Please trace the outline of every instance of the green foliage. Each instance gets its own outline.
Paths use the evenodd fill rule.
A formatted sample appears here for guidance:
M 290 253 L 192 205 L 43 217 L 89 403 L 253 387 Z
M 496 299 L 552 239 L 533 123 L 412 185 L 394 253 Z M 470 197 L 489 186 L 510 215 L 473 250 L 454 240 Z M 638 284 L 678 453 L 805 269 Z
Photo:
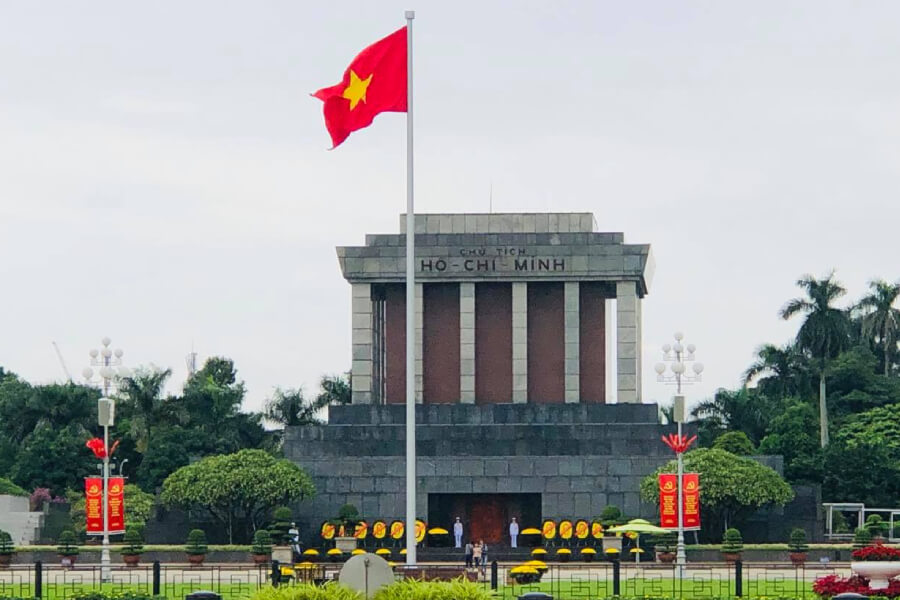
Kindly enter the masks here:
M 604 528 L 617 525 L 624 523 L 624 517 L 621 509 L 613 505 L 607 505 L 602 511 L 599 519 Z
M 121 550 L 121 554 L 136 555 L 144 552 L 143 545 L 143 541 L 140 533 L 135 527 L 126 527 L 126 529 L 123 540 L 124 544 Z
M 713 447 L 719 449 L 741 456 L 752 455 L 756 450 L 752 442 L 743 431 L 731 431 L 721 435 L 714 440 Z
M 851 446 L 838 439 L 827 447 L 824 454 L 824 470 L 822 484 L 823 498 L 830 502 L 860 502 L 870 505 L 878 506 L 883 505 L 892 506 L 900 494 L 900 468 L 893 453 L 886 445 L 861 441 Z
M 62 556 L 75 556 L 79 554 L 79 550 L 75 534 L 70 528 L 62 531 L 58 539 L 57 553 Z
M 737 553 L 743 551 L 743 542 L 741 534 L 739 530 L 735 528 L 729 528 L 724 532 L 722 547 L 721 549 L 723 553 Z
M 293 515 L 291 509 L 285 506 L 279 506 L 273 510 L 273 521 L 269 526 L 269 530 L 275 544 L 282 545 L 288 543 L 289 539 L 288 532 L 291 526 L 293 519 Z
M 25 496 L 29 495 L 27 491 L 6 478 L 0 478 L 0 495 Z
M 822 479 L 822 458 L 819 441 L 817 412 L 813 405 L 796 398 L 786 398 L 778 409 L 778 413 L 771 421 L 766 435 L 759 444 L 758 453 L 764 455 L 781 455 L 784 460 L 784 472 L 786 479 L 792 482 L 806 482 L 819 483 Z
M 164 481 L 161 496 L 162 502 L 168 506 L 206 509 L 210 515 L 224 526 L 231 543 L 236 536 L 247 540 L 250 531 L 254 531 L 274 507 L 289 501 L 311 497 L 316 492 L 311 478 L 300 468 L 288 460 L 275 458 L 261 450 L 243 450 L 234 454 L 211 456 L 179 469 Z
M 776 471 L 751 459 L 737 456 L 723 450 L 702 448 L 684 453 L 684 467 L 686 472 L 698 472 L 700 477 L 700 500 L 705 512 L 714 524 L 713 529 L 720 527 L 724 529 L 734 521 L 750 514 L 760 507 L 768 505 L 783 505 L 792 499 L 794 494 L 791 488 Z M 676 473 L 677 463 L 673 460 L 642 480 L 641 495 L 644 500 L 656 504 L 659 499 L 658 473 Z
M 375 595 L 373 600 L 489 600 L 493 597 L 486 587 L 460 579 L 449 582 L 435 581 L 427 582 L 412 580 L 404 580 L 398 581 L 382 588 Z
M 0 555 L 8 556 L 14 554 L 15 554 L 15 548 L 12 541 L 10 534 L 6 531 L 0 530 Z
M 346 504 L 340 507 L 335 524 L 339 526 L 343 526 L 347 531 L 352 531 L 352 529 L 361 519 L 358 511 L 355 505 L 351 504 Z
M 301 584 L 280 587 L 264 586 L 251 594 L 249 600 L 364 600 L 364 596 L 356 591 L 332 581 L 323 585 Z
M 802 528 L 793 528 L 790 533 L 788 547 L 791 552 L 800 553 L 808 552 L 807 536 L 806 531 Z
M 268 531 L 261 529 L 255 532 L 253 540 L 252 551 L 253 554 L 266 555 L 271 554 L 272 550 L 272 539 Z
M 194 529 L 189 532 L 185 547 L 185 553 L 189 555 L 204 555 L 207 553 L 208 549 L 206 536 L 204 531 L 200 529 Z
M 677 548 L 677 534 L 674 530 L 667 533 L 654 536 L 655 551 L 659 552 L 675 552 Z
M 754 390 L 742 388 L 734 391 L 723 389 L 717 390 L 712 399 L 702 400 L 690 411 L 693 417 L 700 420 L 699 441 L 702 446 L 707 447 L 722 433 L 728 431 L 742 431 L 753 441 L 759 441 L 765 433 L 771 413 L 768 397 L 761 396 Z
M 858 549 L 870 545 L 872 541 L 872 534 L 866 527 L 862 527 L 856 529 L 854 533 L 853 543 L 853 547 Z
M 887 535 L 890 526 L 879 514 L 871 514 L 866 519 L 864 527 L 871 533 L 872 537 L 883 537 Z
M 166 596 L 153 596 L 144 592 L 138 591 L 132 591 L 127 591 L 104 592 L 98 591 L 83 591 L 66 594 L 66 600 L 166 600 Z

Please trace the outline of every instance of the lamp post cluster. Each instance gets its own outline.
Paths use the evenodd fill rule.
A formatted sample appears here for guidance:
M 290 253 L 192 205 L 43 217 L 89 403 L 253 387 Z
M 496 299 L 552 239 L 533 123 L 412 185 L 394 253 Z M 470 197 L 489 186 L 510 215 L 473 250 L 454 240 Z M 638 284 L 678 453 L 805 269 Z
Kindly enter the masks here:
M 682 392 L 682 386 L 701 381 L 701 375 L 704 369 L 703 363 L 695 361 L 696 346 L 692 344 L 683 345 L 684 334 L 678 331 L 674 335 L 675 344 L 663 344 L 663 361 L 654 365 L 658 381 L 677 387 L 673 405 L 674 420 L 677 424 L 677 433 L 678 443 L 672 448 L 676 452 L 677 468 L 677 536 L 676 565 L 680 576 L 684 575 L 686 557 L 684 537 L 683 476 L 683 453 L 693 440 L 687 441 L 682 434 L 682 426 L 685 416 L 685 401 Z M 690 364 L 692 373 L 687 372 Z
M 111 339 L 105 336 L 101 341 L 102 349 L 90 349 L 90 365 L 81 371 L 87 385 L 100 387 L 103 396 L 98 400 L 98 424 L 103 427 L 104 434 L 103 441 L 105 450 L 103 459 L 102 470 L 103 489 L 102 494 L 102 515 L 103 531 L 101 561 L 101 581 L 108 583 L 111 579 L 111 563 L 109 547 L 108 490 L 110 470 L 109 441 L 109 427 L 113 426 L 115 415 L 115 403 L 112 396 L 116 389 L 118 379 L 130 376 L 132 371 L 122 365 L 123 350 L 110 348 Z M 97 367 L 97 379 L 94 378 L 95 372 L 93 367 Z

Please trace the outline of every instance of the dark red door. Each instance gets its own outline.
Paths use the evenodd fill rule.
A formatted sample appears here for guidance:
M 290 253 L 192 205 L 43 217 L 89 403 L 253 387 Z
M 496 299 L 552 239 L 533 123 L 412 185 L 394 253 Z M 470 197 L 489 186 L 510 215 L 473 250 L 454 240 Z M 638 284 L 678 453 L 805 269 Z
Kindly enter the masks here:
M 501 543 L 505 520 L 505 507 L 501 498 L 497 496 L 485 495 L 479 495 L 473 497 L 469 507 L 470 532 L 472 542 L 482 541 L 489 544 Z

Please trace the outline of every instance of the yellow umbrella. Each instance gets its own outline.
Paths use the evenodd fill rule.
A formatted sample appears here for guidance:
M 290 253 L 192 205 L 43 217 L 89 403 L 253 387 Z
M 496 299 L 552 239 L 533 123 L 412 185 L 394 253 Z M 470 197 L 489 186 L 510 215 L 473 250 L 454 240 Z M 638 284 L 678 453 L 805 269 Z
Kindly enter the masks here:
M 643 519 L 634 519 L 625 524 L 609 528 L 607 531 L 619 533 L 625 533 L 632 532 L 640 534 L 640 533 L 661 534 L 670 532 L 669 530 L 656 526 Z M 640 557 L 640 552 L 636 552 L 636 559 L 639 563 Z M 637 548 L 639 551 L 639 539 L 638 537 Z

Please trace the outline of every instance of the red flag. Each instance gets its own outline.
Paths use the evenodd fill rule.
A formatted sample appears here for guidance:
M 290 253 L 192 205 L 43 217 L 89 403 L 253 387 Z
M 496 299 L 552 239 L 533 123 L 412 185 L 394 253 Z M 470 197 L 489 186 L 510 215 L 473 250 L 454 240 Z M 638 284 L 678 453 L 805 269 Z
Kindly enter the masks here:
M 366 48 L 354 59 L 344 73 L 341 83 L 317 91 L 312 95 L 324 102 L 323 110 L 327 129 L 335 147 L 341 144 L 352 132 L 370 125 L 376 115 L 382 112 L 407 112 L 407 28 L 403 27 Z

